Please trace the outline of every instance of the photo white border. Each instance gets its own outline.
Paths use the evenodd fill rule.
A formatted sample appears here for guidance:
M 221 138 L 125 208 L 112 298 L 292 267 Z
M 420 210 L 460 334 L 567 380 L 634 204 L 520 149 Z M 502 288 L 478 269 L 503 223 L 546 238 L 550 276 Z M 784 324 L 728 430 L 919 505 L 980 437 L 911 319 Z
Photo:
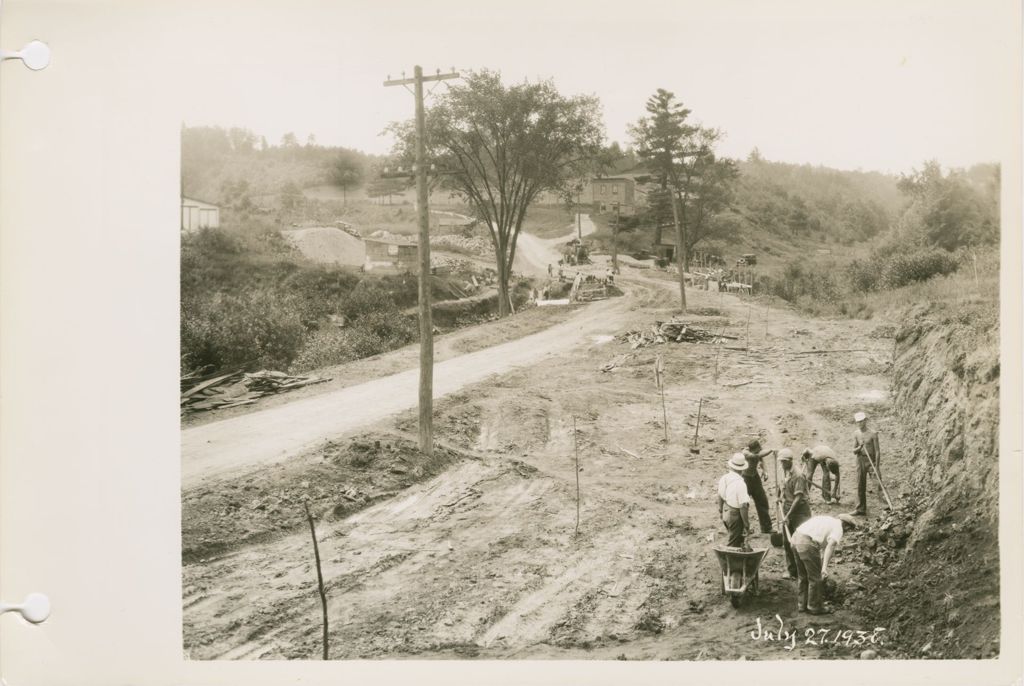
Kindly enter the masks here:
M 1011 44 L 1016 66 L 1015 81 L 1006 84 L 1006 107 L 1014 112 L 1003 159 L 1002 377 L 1000 454 L 1002 631 L 1001 658 L 993 661 L 843 661 L 724 662 L 470 661 L 199 662 L 182 660 L 179 459 L 178 388 L 178 181 L 181 115 L 175 101 L 181 88 L 175 53 L 186 45 L 166 30 L 168 17 L 203 8 L 192 2 L 112 0 L 108 2 L 17 0 L 0 7 L 0 46 L 13 49 L 39 37 L 54 51 L 50 67 L 35 73 L 9 62 L 0 67 L 0 588 L 6 601 L 38 589 L 51 597 L 54 613 L 44 625 L 30 626 L 11 614 L 0 617 L 0 672 L 10 686 L 53 684 L 212 684 L 461 683 L 519 684 L 708 682 L 747 679 L 770 685 L 798 678 L 827 679 L 827 683 L 1006 684 L 1021 677 L 1022 614 L 1021 575 L 1022 472 L 1021 433 L 1021 12 L 1018 2 L 996 0 L 1006 11 L 1006 34 L 992 38 Z M 243 6 L 265 12 L 299 12 L 295 5 L 257 0 Z M 207 45 L 216 64 L 244 63 L 244 56 L 219 54 Z

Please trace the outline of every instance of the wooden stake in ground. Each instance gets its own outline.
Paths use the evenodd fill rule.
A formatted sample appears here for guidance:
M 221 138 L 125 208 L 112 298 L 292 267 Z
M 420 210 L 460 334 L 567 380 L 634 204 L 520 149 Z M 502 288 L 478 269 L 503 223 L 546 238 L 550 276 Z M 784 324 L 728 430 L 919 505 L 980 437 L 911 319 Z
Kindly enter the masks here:
M 749 327 L 751 311 L 751 306 L 752 305 L 748 304 L 748 315 L 746 323 L 746 348 L 749 349 Z
M 308 503 L 304 503 L 304 509 L 309 525 L 312 537 L 317 575 L 318 587 L 322 608 L 322 660 L 328 660 L 329 651 L 328 634 L 328 616 L 327 601 L 323 581 L 320 557 L 314 521 L 309 510 Z
M 697 417 L 694 437 L 693 442 L 693 448 L 696 449 L 699 432 L 702 410 L 703 401 L 703 397 L 701 397 L 699 402 L 698 413 Z
M 661 397 L 661 401 L 663 412 L 663 419 L 664 441 L 668 445 L 667 420 L 667 414 L 664 390 L 664 366 L 662 357 L 659 353 L 656 358 L 655 365 L 655 370 L 656 384 L 659 390 Z
M 768 303 L 766 307 L 764 336 L 766 340 L 767 337 L 768 329 L 768 322 L 770 311 L 771 299 L 770 295 Z
M 724 331 L 724 324 L 722 328 L 721 328 L 717 339 L 718 343 L 715 360 L 714 381 L 717 385 L 719 373 L 719 360 L 722 347 L 722 340 L 721 336 Z
M 576 502 L 576 521 L 575 525 L 574 536 L 578 536 L 580 517 L 580 495 L 579 472 L 579 457 L 577 431 L 577 423 L 575 415 L 573 418 L 573 430 L 575 457 Z

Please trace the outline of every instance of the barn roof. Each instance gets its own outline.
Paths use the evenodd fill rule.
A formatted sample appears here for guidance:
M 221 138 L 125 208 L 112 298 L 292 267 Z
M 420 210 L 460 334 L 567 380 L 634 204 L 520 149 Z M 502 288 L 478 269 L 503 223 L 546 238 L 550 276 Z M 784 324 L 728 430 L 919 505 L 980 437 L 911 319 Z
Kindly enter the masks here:
M 181 200 L 183 205 L 190 203 L 194 203 L 200 205 L 206 205 L 212 208 L 220 209 L 218 205 L 214 203 L 193 197 L 189 196 L 183 196 Z

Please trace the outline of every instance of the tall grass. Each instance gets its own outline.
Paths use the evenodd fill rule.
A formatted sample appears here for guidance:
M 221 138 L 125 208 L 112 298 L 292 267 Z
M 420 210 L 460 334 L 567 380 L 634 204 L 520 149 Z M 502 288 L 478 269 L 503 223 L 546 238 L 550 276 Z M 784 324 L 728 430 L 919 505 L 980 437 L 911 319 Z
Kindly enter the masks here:
M 835 263 L 811 265 L 803 270 L 802 274 L 813 273 L 818 275 L 818 281 L 799 286 L 799 292 L 789 293 L 787 298 L 785 277 L 771 281 L 773 293 L 789 300 L 805 311 L 818 316 L 841 316 L 853 318 L 868 319 L 876 315 L 895 315 L 911 306 L 924 303 L 943 308 L 998 309 L 999 293 L 999 249 L 988 248 L 977 252 L 965 251 L 957 256 L 953 271 L 942 273 L 895 287 L 886 287 L 884 281 L 872 288 L 864 288 L 856 278 L 844 273 Z M 795 288 L 790 280 L 788 288 Z

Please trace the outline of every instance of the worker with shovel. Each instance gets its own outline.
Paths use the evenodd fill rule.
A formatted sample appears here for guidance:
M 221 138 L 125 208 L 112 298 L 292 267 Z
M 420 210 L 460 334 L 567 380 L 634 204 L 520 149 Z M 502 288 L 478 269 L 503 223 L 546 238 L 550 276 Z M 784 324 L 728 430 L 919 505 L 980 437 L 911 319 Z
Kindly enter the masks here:
M 763 486 L 764 470 L 762 459 L 772 453 L 772 450 L 762 450 L 759 440 L 755 439 L 749 442 L 748 446 L 742 453 L 748 465 L 743 473 L 743 477 L 749 494 L 755 505 L 760 527 L 762 533 L 771 533 L 773 529 L 769 502 Z
M 783 544 L 787 561 L 788 575 L 790 579 L 798 579 L 798 573 L 796 557 L 791 544 L 792 533 L 812 516 L 808 498 L 808 478 L 803 471 L 793 469 L 793 452 L 787 447 L 778 452 L 777 458 L 783 469 L 783 483 L 779 495 L 781 499 L 780 516 L 782 527 Z
M 873 470 L 881 485 L 880 460 L 880 447 L 877 433 L 868 427 L 867 418 L 865 412 L 858 412 L 853 416 L 858 428 L 854 431 L 854 451 L 858 461 L 858 505 L 853 514 L 858 515 L 867 515 L 867 485 L 869 472 Z

